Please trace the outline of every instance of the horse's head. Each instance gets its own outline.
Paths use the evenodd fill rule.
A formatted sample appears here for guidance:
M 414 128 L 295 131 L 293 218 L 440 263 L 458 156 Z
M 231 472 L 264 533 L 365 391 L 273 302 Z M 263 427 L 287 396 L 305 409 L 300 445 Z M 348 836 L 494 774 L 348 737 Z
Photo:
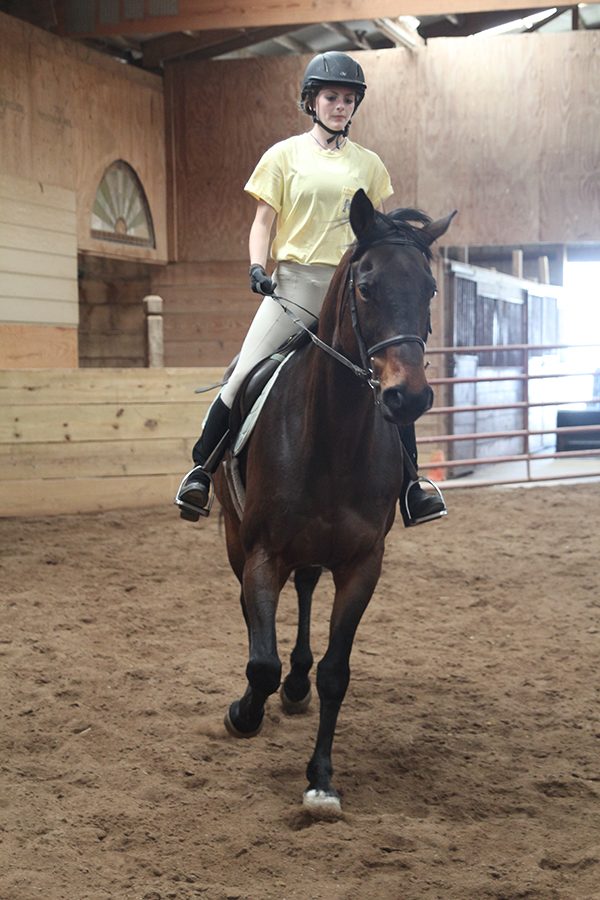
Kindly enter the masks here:
M 445 233 L 455 213 L 435 222 L 418 210 L 400 209 L 386 215 L 375 210 L 364 191 L 359 190 L 351 201 L 350 220 L 356 239 L 350 258 L 349 299 L 354 319 L 352 340 L 356 340 L 363 362 L 367 362 L 380 384 L 385 417 L 399 424 L 406 424 L 413 421 L 429 409 L 433 401 L 433 392 L 426 379 L 424 357 L 430 319 L 430 302 L 436 291 L 436 284 L 430 269 L 431 244 Z M 419 222 L 420 227 L 410 223 Z

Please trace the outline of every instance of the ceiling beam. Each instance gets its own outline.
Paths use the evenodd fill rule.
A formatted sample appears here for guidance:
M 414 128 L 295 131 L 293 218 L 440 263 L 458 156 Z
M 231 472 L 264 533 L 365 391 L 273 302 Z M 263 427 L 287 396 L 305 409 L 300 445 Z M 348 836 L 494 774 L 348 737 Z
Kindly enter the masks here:
M 457 37 L 469 36 L 528 16 L 536 12 L 536 8 L 530 5 L 526 8 L 520 7 L 518 9 L 488 12 L 482 12 L 478 14 L 456 16 L 454 21 L 451 21 L 452 28 L 449 29 L 447 22 L 441 21 L 419 25 L 418 32 L 425 39 L 448 36 Z M 568 7 L 561 7 L 557 13 L 552 13 L 539 24 L 542 25 L 564 12 Z M 544 8 L 552 9 L 551 5 Z
M 364 35 L 352 29 L 344 23 L 338 22 L 327 22 L 322 25 L 333 33 L 350 43 L 356 48 L 370 50 L 372 48 L 364 36 Z
M 522 9 L 523 0 L 300 0 L 292 5 L 286 0 L 258 0 L 250 4 L 242 0 L 232 0 L 227 4 L 218 4 L 211 0 L 175 0 L 173 15 L 145 15 L 139 19 L 125 18 L 125 5 L 119 4 L 111 21 L 107 22 L 101 0 L 55 0 L 59 34 L 78 38 L 117 35 L 143 35 L 183 31 L 200 31 L 286 25 L 290 26 L 335 21 L 345 21 L 413 15 L 418 16 Z M 548 0 L 529 0 L 528 6 L 533 9 L 549 8 Z M 145 8 L 150 7 L 146 0 Z
M 182 58 L 209 58 L 240 50 L 258 43 L 276 38 L 288 32 L 289 26 L 277 26 L 266 28 L 232 29 L 212 30 L 189 34 L 183 33 L 168 34 L 162 37 L 144 41 L 142 45 L 143 57 L 142 63 L 144 68 L 155 69 L 167 62 Z

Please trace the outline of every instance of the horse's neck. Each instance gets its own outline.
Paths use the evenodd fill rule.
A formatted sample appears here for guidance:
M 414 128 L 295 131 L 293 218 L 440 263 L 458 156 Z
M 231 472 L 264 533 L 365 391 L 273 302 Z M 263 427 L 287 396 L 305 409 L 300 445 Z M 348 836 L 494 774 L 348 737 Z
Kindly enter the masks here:
M 314 348 L 307 366 L 305 389 L 305 428 L 314 440 L 339 456 L 354 460 L 364 455 L 368 450 L 377 426 L 377 413 L 372 392 L 364 383 L 341 363 L 333 359 L 320 349 Z

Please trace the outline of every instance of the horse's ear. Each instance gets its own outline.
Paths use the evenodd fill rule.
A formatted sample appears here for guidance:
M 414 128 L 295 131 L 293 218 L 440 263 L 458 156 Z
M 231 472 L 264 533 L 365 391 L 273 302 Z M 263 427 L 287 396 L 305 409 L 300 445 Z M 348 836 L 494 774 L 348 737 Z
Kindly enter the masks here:
M 365 191 L 361 187 L 354 195 L 351 202 L 350 211 L 350 223 L 355 236 L 360 240 L 361 237 L 374 221 L 374 208 Z
M 427 242 L 430 246 L 433 243 L 446 232 L 453 218 L 454 218 L 458 211 L 455 210 L 444 218 L 432 222 L 421 229 L 421 233 L 427 238 Z

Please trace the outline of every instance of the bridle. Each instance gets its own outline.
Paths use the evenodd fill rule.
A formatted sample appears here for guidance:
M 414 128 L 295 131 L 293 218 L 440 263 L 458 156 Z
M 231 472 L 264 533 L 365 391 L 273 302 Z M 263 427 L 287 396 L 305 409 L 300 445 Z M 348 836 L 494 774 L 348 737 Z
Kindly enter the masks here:
M 424 355 L 426 350 L 426 342 L 421 336 L 414 334 L 397 334 L 367 347 L 359 322 L 353 266 L 368 249 L 375 245 L 391 244 L 412 246 L 423 252 L 423 248 L 415 242 L 398 234 L 371 241 L 365 246 L 358 245 L 350 259 L 344 289 L 344 294 L 348 293 L 352 328 L 356 339 L 362 365 L 358 366 L 345 356 L 323 341 L 297 316 L 284 304 L 289 303 L 298 306 L 295 302 L 275 294 L 270 295 L 293 320 L 295 324 L 307 333 L 314 344 L 351 370 L 353 374 L 365 382 L 373 391 L 375 404 L 379 405 L 381 401 L 380 392 L 380 382 L 377 378 L 371 365 L 372 357 L 382 350 L 392 346 L 396 346 L 406 343 L 417 343 L 421 348 Z M 340 319 L 343 312 L 343 303 L 340 310 Z

